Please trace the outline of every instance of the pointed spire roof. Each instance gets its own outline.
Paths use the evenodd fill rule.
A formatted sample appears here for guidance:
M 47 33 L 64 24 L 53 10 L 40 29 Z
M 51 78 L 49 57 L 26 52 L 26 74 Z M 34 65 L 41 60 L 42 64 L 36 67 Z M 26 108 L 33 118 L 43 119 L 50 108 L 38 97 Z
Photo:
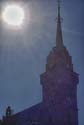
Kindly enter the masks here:
M 60 9 L 60 0 L 58 0 L 58 12 L 57 23 L 57 27 L 56 40 L 56 44 L 57 48 L 60 48 L 64 46 L 63 43 L 62 30 L 61 26 L 61 22 Z

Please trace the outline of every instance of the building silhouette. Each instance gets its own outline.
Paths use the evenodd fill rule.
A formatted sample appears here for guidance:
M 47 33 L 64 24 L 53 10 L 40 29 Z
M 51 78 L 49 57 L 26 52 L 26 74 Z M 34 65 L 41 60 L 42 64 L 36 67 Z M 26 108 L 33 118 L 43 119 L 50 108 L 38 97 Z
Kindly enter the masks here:
M 14 115 L 12 115 L 8 117 L 3 120 L 2 125 L 78 125 L 78 117 L 77 98 L 77 85 L 79 81 L 79 79 L 78 75 L 73 69 L 72 58 L 69 54 L 68 50 L 67 49 L 64 45 L 63 41 L 61 24 L 60 7 L 60 1 L 58 0 L 58 13 L 57 24 L 56 41 L 56 45 L 51 51 L 47 58 L 46 70 L 40 77 L 40 82 L 42 86 L 43 99 L 41 103 L 27 109 Z

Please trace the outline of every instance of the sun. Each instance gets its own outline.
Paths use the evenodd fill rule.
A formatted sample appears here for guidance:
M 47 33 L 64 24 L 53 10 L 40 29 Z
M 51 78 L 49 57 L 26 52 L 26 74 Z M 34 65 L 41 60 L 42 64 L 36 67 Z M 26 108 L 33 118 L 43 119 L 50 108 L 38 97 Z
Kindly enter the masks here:
M 21 6 L 13 4 L 10 5 L 8 5 L 3 9 L 2 16 L 2 20 L 7 24 L 13 26 L 21 26 L 23 23 L 25 14 L 24 16 L 24 10 Z

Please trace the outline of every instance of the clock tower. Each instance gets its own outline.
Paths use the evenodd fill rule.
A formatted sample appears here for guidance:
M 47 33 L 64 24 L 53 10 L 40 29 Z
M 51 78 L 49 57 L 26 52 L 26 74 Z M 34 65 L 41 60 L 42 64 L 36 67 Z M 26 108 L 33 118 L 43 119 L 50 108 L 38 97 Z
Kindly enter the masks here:
M 46 108 L 49 114 L 49 118 L 50 117 L 53 124 L 54 125 L 78 125 L 78 116 L 77 99 L 77 85 L 79 81 L 79 77 L 77 73 L 73 70 L 72 58 L 69 54 L 68 50 L 67 49 L 64 45 L 63 42 L 62 31 L 61 24 L 60 7 L 60 1 L 58 0 L 58 13 L 57 24 L 56 41 L 56 45 L 51 51 L 47 58 L 46 70 L 45 73 L 42 74 L 40 78 L 42 87 L 43 95 L 43 104 Z

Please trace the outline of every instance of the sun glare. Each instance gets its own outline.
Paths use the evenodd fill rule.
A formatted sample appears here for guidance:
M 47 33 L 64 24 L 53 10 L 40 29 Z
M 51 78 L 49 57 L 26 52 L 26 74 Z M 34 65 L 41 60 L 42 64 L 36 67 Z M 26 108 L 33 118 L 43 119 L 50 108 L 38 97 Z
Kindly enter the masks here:
M 24 9 L 18 5 L 12 4 L 14 5 L 7 5 L 4 9 L 2 13 L 2 20 L 7 24 L 13 26 L 21 26 L 23 24 L 24 18 Z

